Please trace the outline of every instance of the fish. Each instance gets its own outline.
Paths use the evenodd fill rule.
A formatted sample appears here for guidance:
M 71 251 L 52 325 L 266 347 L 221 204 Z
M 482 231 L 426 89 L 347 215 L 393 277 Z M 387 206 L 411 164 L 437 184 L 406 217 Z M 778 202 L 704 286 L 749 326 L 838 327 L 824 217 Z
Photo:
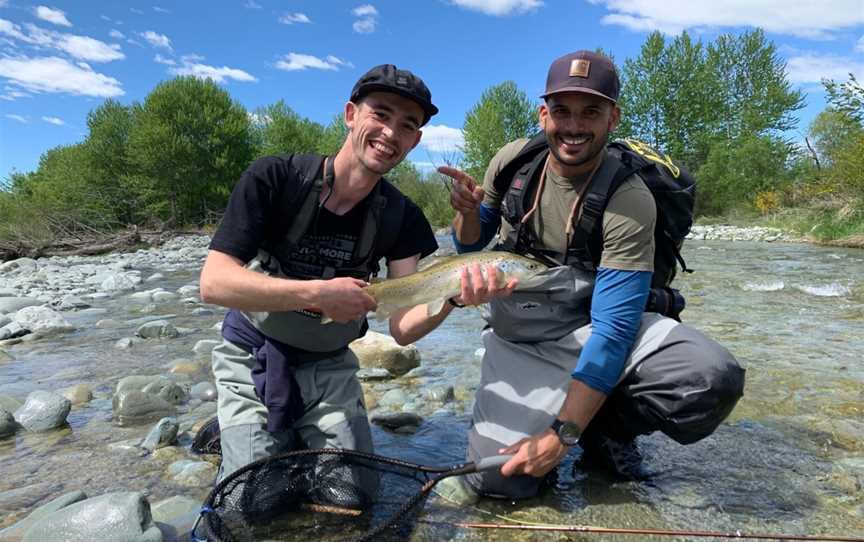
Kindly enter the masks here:
M 481 272 L 486 273 L 485 267 L 491 264 L 497 267 L 497 284 L 503 288 L 509 280 L 515 278 L 519 280 L 518 289 L 530 285 L 530 280 L 541 272 L 547 269 L 545 265 L 529 258 L 503 251 L 483 251 L 442 258 L 424 269 L 403 277 L 388 279 L 371 285 L 365 289 L 376 301 L 378 309 L 372 314 L 376 320 L 384 321 L 397 311 L 427 303 L 427 312 L 430 316 L 439 313 L 447 299 L 460 295 L 461 289 L 461 268 L 478 263 L 481 267 Z

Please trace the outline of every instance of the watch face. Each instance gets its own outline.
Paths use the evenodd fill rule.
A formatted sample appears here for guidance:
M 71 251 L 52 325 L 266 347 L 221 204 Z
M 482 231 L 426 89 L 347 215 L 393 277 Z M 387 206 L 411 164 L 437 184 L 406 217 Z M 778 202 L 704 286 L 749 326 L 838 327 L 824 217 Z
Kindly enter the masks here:
M 562 422 L 557 431 L 559 438 L 564 445 L 568 446 L 573 446 L 577 445 L 582 432 L 576 424 L 569 422 Z

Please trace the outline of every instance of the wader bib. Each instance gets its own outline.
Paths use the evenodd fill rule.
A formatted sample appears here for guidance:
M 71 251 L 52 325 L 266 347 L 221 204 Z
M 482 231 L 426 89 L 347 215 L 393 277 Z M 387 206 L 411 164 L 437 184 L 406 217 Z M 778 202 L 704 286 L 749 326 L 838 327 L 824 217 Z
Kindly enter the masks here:
M 476 393 L 467 456 L 471 461 L 497 454 L 499 449 L 547 429 L 561 409 L 581 351 L 591 334 L 590 302 L 594 284 L 594 273 L 563 266 L 547 270 L 536 278 L 537 285 L 526 291 L 515 291 L 510 297 L 492 300 L 486 319 L 490 326 L 482 333 L 485 351 L 482 361 L 480 384 Z M 743 392 L 744 371 L 727 350 L 695 329 L 656 313 L 646 312 L 617 386 L 590 424 L 611 437 L 622 440 L 659 430 L 682 444 L 692 443 L 710 434 L 731 411 Z M 508 498 L 525 498 L 535 495 L 541 479 L 525 475 L 503 478 L 497 470 L 468 475 L 468 481 L 480 494 Z

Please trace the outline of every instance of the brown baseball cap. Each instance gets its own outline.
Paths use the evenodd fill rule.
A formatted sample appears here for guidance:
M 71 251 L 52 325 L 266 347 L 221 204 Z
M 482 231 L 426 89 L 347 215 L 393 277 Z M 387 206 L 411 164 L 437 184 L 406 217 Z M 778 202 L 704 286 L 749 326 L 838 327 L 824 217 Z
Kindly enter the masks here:
M 566 92 L 579 92 L 597 95 L 616 103 L 619 97 L 620 83 L 616 68 L 611 59 L 601 54 L 584 50 L 565 55 L 555 60 L 550 67 L 548 73 L 545 93 L 539 97 L 545 99 L 551 95 Z
M 421 107 L 424 113 L 424 126 L 431 117 L 438 113 L 438 109 L 431 101 L 431 92 L 421 79 L 408 70 L 399 69 L 393 64 L 384 64 L 372 68 L 357 81 L 351 92 L 350 101 L 355 102 L 369 93 L 378 91 L 398 94 L 415 102 Z

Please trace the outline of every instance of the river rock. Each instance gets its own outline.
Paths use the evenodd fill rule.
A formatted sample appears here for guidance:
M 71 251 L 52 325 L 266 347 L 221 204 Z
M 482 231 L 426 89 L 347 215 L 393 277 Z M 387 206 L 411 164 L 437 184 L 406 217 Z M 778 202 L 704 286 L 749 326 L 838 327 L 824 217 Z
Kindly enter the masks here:
M 178 424 L 176 419 L 172 417 L 165 417 L 160 420 L 150 431 L 140 444 L 141 447 L 151 452 L 159 448 L 172 445 L 176 441 L 178 430 Z
M 16 321 L 12 321 L 4 326 L 0 327 L 0 340 L 13 339 L 25 336 L 32 331 L 28 328 Z
M 377 368 L 360 369 L 356 375 L 359 380 L 364 381 L 373 381 L 388 380 L 393 378 L 393 376 L 387 369 L 375 367 Z
M 12 322 L 12 317 L 1 312 L 0 313 L 0 328 L 1 328 Z
M 377 412 L 371 416 L 370 421 L 375 424 L 385 427 L 392 430 L 407 426 L 415 428 L 423 422 L 423 418 L 418 414 L 411 412 L 389 412 L 385 413 Z
M 140 423 L 157 419 L 174 414 L 174 406 L 159 396 L 132 389 L 117 393 L 113 396 L 112 405 L 114 417 L 121 425 Z
M 420 365 L 420 354 L 415 345 L 399 346 L 392 337 L 369 330 L 365 336 L 351 343 L 350 347 L 357 356 L 359 360 L 361 368 L 385 368 L 393 375 L 400 376 Z
M 117 292 L 133 290 L 140 279 L 136 282 L 132 276 L 124 273 L 111 273 L 100 285 L 100 290 L 107 292 Z
M 191 285 L 185 285 L 179 288 L 176 292 L 181 296 L 198 296 L 200 292 L 199 286 L 190 284 Z
M 0 438 L 12 435 L 17 431 L 18 425 L 12 413 L 0 407 Z
M 85 309 L 91 306 L 81 298 L 74 295 L 67 295 L 59 300 L 55 300 L 52 304 L 57 310 L 64 311 L 68 311 Z
M 0 491 L 0 510 L 14 510 L 22 508 L 31 507 L 43 501 L 51 494 L 62 490 L 63 485 L 53 482 L 37 482 L 27 485 L 20 485 L 5 491 Z
M 64 397 L 69 400 L 73 407 L 89 403 L 93 397 L 92 391 L 89 385 L 85 384 L 78 384 L 62 390 L 59 390 Z
M 42 305 L 44 302 L 32 297 L 0 297 L 0 313 L 12 314 L 26 307 Z
M 179 333 L 175 326 L 166 320 L 156 320 L 142 325 L 137 329 L 136 334 L 137 336 L 145 339 L 162 338 L 175 338 L 179 336 Z
M 22 402 L 10 396 L 6 395 L 0 395 L 0 408 L 7 410 L 9 412 L 14 412 L 22 406 Z
M 38 267 L 36 260 L 29 258 L 20 258 L 0 264 L 0 274 L 13 275 L 25 275 L 34 273 L 37 271 Z
M 215 401 L 217 397 L 217 391 L 213 383 L 209 382 L 200 382 L 191 387 L 190 396 L 195 399 L 198 399 L 202 401 Z
M 399 388 L 395 388 L 388 391 L 380 398 L 379 405 L 385 407 L 400 408 L 408 401 L 408 397 L 405 391 Z
M 143 494 L 136 492 L 111 493 L 73 503 L 39 520 L 29 529 L 24 537 L 22 542 L 90 542 L 98 540 L 121 542 L 162 542 L 163 538 L 160 531 L 153 522 L 148 501 Z
M 124 350 L 133 348 L 137 344 L 142 340 L 137 337 L 126 337 L 118 340 L 114 343 L 114 348 Z
M 115 390 L 115 394 L 129 390 L 142 390 L 146 387 L 154 383 L 158 384 L 160 389 L 171 384 L 171 380 L 161 375 L 130 375 L 120 379 L 117 384 Z
M 154 303 L 160 304 L 161 303 L 168 303 L 176 301 L 179 297 L 176 293 L 161 290 L 153 293 L 152 298 Z
M 193 350 L 194 353 L 200 356 L 205 356 L 209 357 L 213 349 L 221 343 L 221 341 L 215 340 L 203 339 L 205 340 L 200 340 L 194 345 Z
M 192 513 L 196 514 L 200 512 L 201 506 L 201 501 L 187 496 L 179 495 L 154 503 L 151 507 L 152 516 L 154 521 L 169 523 L 174 519 Z
M 63 396 L 47 391 L 33 391 L 28 396 L 23 406 L 16 411 L 14 416 L 17 422 L 29 431 L 34 432 L 47 431 L 64 425 L 71 408 L 71 402 Z
M 161 273 L 154 273 L 148 277 L 143 281 L 146 283 L 151 283 L 158 282 L 164 279 L 165 278 L 163 274 Z
M 156 395 L 173 405 L 178 405 L 182 403 L 186 400 L 187 396 L 185 389 L 173 382 L 169 381 L 166 383 L 162 381 L 154 381 L 144 387 L 141 391 Z
M 75 329 L 63 316 L 49 307 L 41 306 L 30 306 L 21 309 L 14 314 L 13 320 L 33 332 L 50 333 L 71 331 Z
M 83 491 L 77 490 L 62 495 L 35 509 L 24 519 L 0 531 L 0 542 L 19 542 L 24 536 L 29 528 L 40 520 L 53 514 L 59 510 L 87 498 L 86 494 Z
M 204 368 L 202 362 L 179 359 L 171 362 L 168 366 L 169 373 L 177 375 L 190 375 L 198 373 Z
M 169 465 L 168 470 L 169 475 L 178 483 L 185 486 L 196 487 L 205 487 L 213 484 L 217 471 L 217 467 L 211 463 L 205 461 L 185 460 L 180 460 Z

